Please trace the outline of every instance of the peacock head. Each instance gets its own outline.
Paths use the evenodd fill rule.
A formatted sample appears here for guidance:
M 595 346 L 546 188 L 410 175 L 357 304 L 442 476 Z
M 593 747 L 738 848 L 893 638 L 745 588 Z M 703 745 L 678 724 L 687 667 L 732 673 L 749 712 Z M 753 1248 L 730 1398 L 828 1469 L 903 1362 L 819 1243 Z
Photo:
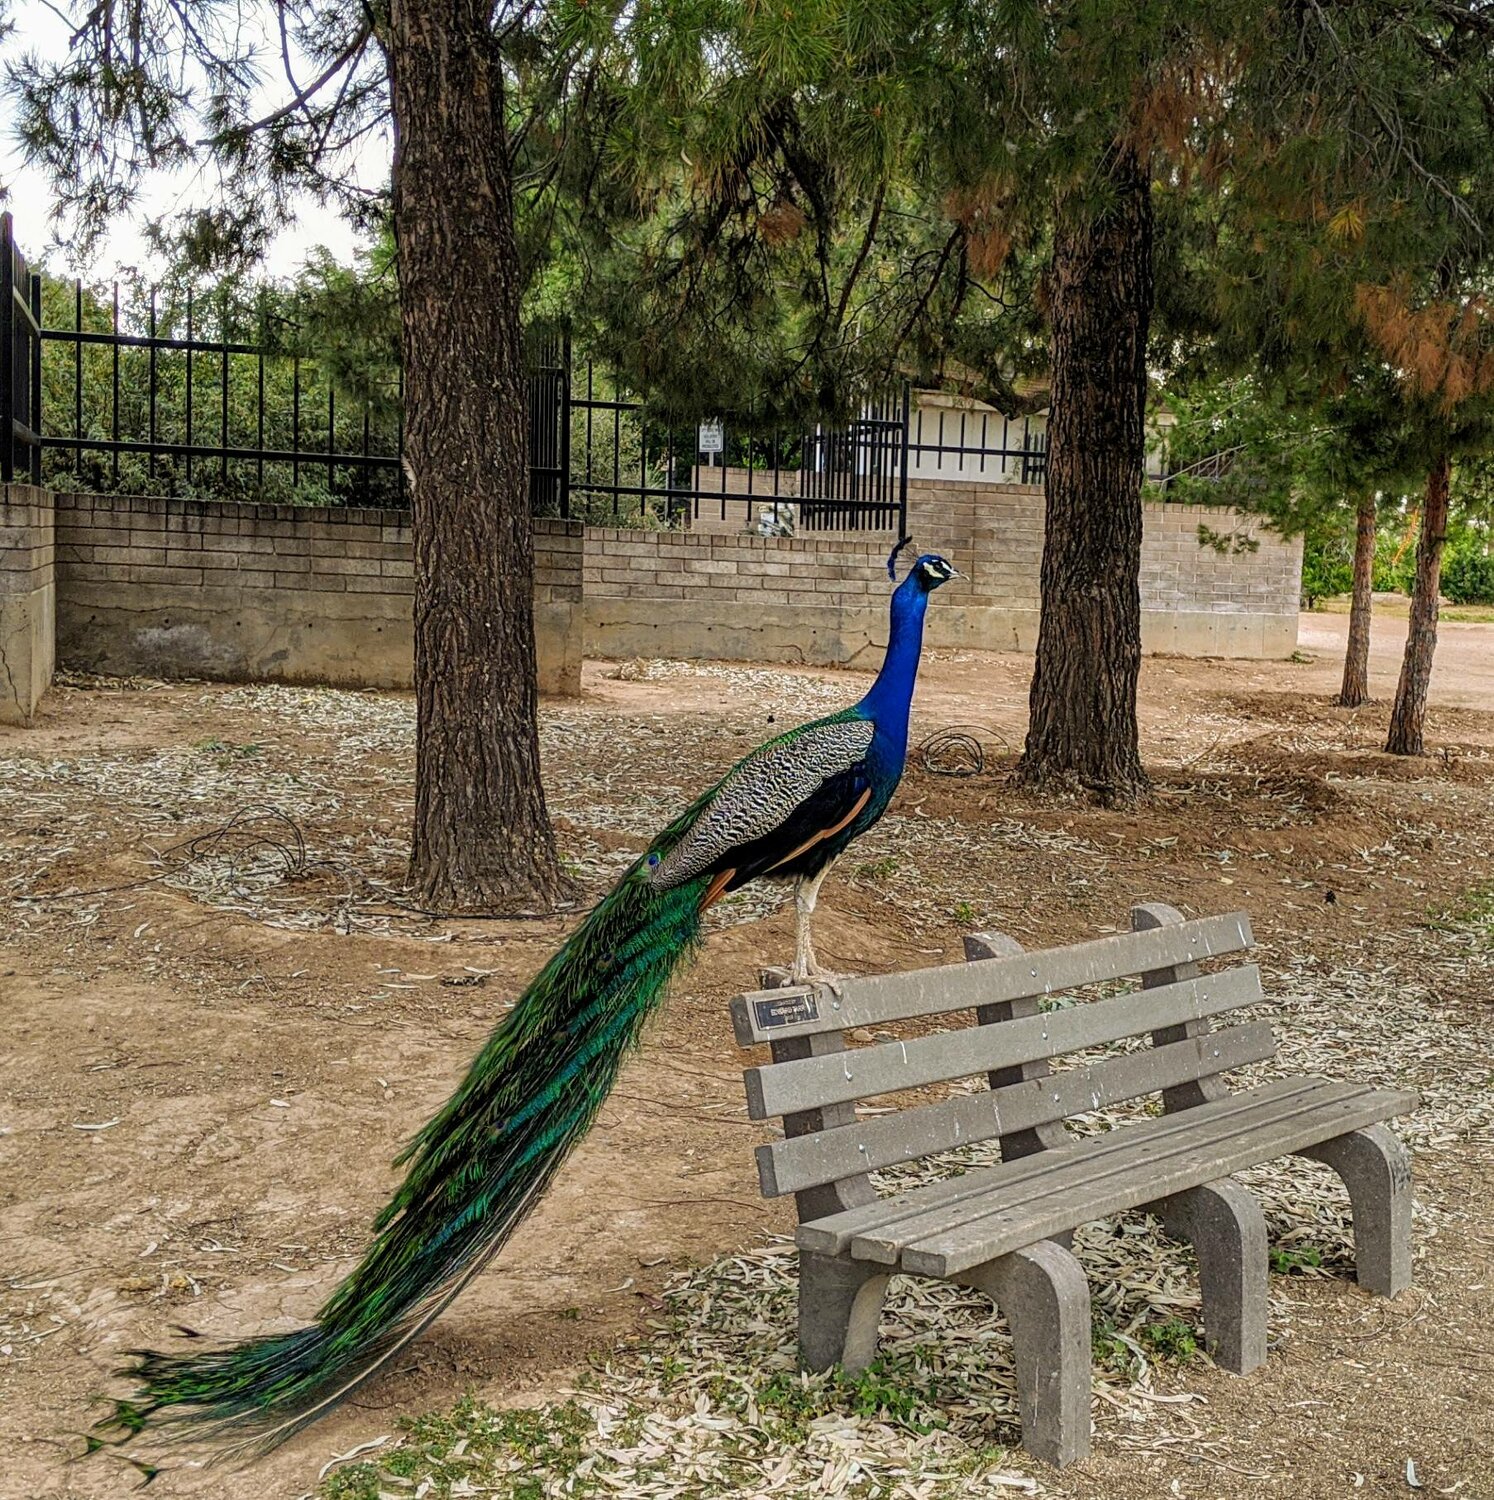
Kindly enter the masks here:
M 931 592 L 950 580 L 964 577 L 947 559 L 937 554 L 924 554 L 917 559 L 910 570 L 909 576 L 924 592 Z
M 902 589 L 915 590 L 927 594 L 949 581 L 964 576 L 945 558 L 937 554 L 924 554 L 917 558 L 903 581 Z M 912 539 L 905 536 L 898 542 L 889 555 L 887 565 L 889 578 L 896 579 L 896 564 L 898 556 Z

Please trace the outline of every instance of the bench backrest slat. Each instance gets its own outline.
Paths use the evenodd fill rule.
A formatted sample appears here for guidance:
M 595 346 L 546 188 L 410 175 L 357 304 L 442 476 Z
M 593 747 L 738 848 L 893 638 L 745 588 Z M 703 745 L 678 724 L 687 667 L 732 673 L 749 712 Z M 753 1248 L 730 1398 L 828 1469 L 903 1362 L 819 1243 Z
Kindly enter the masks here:
M 1275 1039 L 1267 1022 L 1252 1022 L 1156 1048 L 1150 1048 L 988 1091 L 982 1091 L 757 1147 L 757 1158 L 763 1194 L 770 1198 L 1042 1125 L 1168 1088 L 1206 1072 L 1223 1072 L 1273 1056 Z
M 1258 967 L 1244 965 L 1215 974 L 996 1024 L 964 1028 L 747 1070 L 744 1075 L 750 1117 L 762 1119 L 960 1078 L 1112 1042 L 1251 1005 L 1262 999 Z M 988 960 L 959 967 L 958 974 L 974 982 L 1010 960 Z
M 1038 994 L 1042 995 L 1244 951 L 1254 943 L 1246 914 L 1232 913 L 1098 939 L 1065 947 L 965 964 L 841 981 L 837 993 L 823 987 L 759 992 L 735 997 L 730 1007 L 738 1043 L 747 1045 L 951 1012 Z

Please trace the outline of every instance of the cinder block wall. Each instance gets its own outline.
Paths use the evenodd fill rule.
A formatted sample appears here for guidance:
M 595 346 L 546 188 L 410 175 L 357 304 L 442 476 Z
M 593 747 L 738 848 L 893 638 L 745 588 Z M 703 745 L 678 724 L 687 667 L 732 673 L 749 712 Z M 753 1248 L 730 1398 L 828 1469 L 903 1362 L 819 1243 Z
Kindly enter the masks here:
M 53 505 L 51 493 L 26 485 L 0 486 L 0 723 L 28 723 L 54 672 L 55 596 Z
M 587 652 L 591 655 L 669 657 L 845 664 L 874 660 L 885 638 L 887 538 L 875 536 L 818 540 L 809 537 L 763 538 L 743 533 L 657 532 L 588 527 L 584 539 L 583 569 Z
M 72 666 L 104 672 L 400 687 L 411 681 L 413 566 L 408 513 L 390 510 L 329 510 L 58 493 L 55 498 L 58 579 L 57 654 Z M 536 617 L 542 691 L 573 692 L 579 689 L 580 526 L 543 520 L 536 523 Z
M 888 533 L 805 534 L 793 539 L 764 539 L 747 534 L 739 507 L 734 531 L 670 533 L 589 530 L 585 540 L 587 649 L 597 655 L 702 656 L 764 660 L 846 662 L 874 659 L 885 639 L 885 558 L 894 538 Z M 1141 590 L 1143 648 L 1149 652 L 1250 657 L 1286 657 L 1296 646 L 1302 544 L 1266 532 L 1254 518 L 1209 507 L 1147 505 L 1144 514 Z M 967 576 L 945 587 L 928 623 L 928 640 L 938 646 L 1030 651 L 1036 648 L 1045 502 L 1042 487 L 913 479 L 909 485 L 908 528 L 917 552 L 941 551 Z M 1200 524 L 1231 540 L 1224 554 L 1198 542 Z
M 1296 648 L 1302 551 L 1300 538 L 1288 541 L 1265 529 L 1257 518 L 1214 507 L 1152 504 L 1144 506 L 1141 579 L 1142 637 L 1146 652 L 1245 657 L 1284 657 Z M 971 580 L 941 593 L 942 608 L 931 616 L 931 637 L 936 643 L 1035 650 L 1040 606 L 1040 575 L 1044 528 L 1044 499 L 1042 487 L 914 480 L 909 485 L 908 528 L 920 550 L 944 551 Z M 1230 541 L 1223 553 L 1199 542 L 1200 526 Z
M 0 718 L 25 722 L 52 673 L 52 645 L 69 665 L 108 672 L 404 687 L 411 675 L 413 569 L 408 514 L 381 510 L 313 510 L 44 492 L 11 485 L 0 521 Z M 583 655 L 646 656 L 874 665 L 886 639 L 887 534 L 845 533 L 784 539 L 736 533 L 653 532 L 537 520 L 535 606 L 542 690 L 577 692 Z M 1281 542 L 1249 518 L 1208 508 L 1157 506 L 1146 509 L 1142 572 L 1143 644 L 1149 651 L 1265 657 L 1288 655 L 1295 645 L 1301 544 Z M 968 577 L 946 588 L 928 623 L 932 645 L 1031 650 L 1037 636 L 1043 499 L 1037 487 L 912 481 L 908 522 L 918 551 L 944 551 Z M 1222 553 L 1198 544 L 1200 524 L 1230 539 Z

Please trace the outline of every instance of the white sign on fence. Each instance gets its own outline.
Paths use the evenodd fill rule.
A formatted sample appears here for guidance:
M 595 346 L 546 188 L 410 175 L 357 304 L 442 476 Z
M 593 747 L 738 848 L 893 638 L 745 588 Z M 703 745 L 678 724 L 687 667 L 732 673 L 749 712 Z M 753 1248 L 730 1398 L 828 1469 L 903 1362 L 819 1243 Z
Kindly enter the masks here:
M 698 424 L 698 452 L 702 454 L 720 454 L 724 448 L 724 435 L 723 424 L 719 419 Z

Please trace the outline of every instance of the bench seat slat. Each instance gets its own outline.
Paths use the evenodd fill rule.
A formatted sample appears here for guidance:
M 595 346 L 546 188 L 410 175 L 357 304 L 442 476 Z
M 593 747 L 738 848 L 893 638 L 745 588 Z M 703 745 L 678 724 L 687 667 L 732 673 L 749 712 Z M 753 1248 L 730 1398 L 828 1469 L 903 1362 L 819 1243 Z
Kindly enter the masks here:
M 937 1211 L 905 1221 L 891 1233 L 858 1236 L 850 1246 L 852 1257 L 893 1264 L 915 1274 L 950 1276 L 1083 1222 L 1121 1212 L 1384 1120 L 1415 1107 L 1414 1094 L 1318 1080 L 1319 1086 L 1296 1095 L 1272 1100 L 1227 1119 L 1195 1120 L 1195 1129 L 1161 1145 L 1136 1139 L 1137 1130 L 1124 1130 L 1122 1146 L 1101 1159 L 1085 1146 L 1050 1154 L 1061 1157 L 1049 1174 L 1030 1177 L 1014 1195 L 967 1201 L 962 1222 L 937 1228 L 949 1211 Z M 1212 1105 L 1186 1111 L 1189 1116 L 1203 1116 Z
M 866 1026 L 965 1009 L 1118 979 L 1156 969 L 1245 951 L 1254 945 L 1247 913 L 1237 912 L 1011 957 L 840 981 L 838 996 L 816 988 L 757 992 L 736 997 L 730 1005 L 737 1041 L 745 1046 L 791 1037 Z
M 1398 1115 L 1416 1107 L 1415 1094 L 1316 1079 L 1292 1081 L 1310 1086 L 1266 1100 L 1224 1118 L 1199 1119 L 1194 1129 L 1163 1140 L 1149 1139 L 1144 1127 L 1128 1128 L 1063 1151 L 1044 1153 L 1048 1172 L 1031 1172 L 1013 1184 L 992 1183 L 981 1195 L 905 1218 L 897 1224 L 855 1236 L 848 1247 L 852 1257 L 934 1277 L 950 1277 L 1056 1233 L 1135 1208 Z M 1214 1105 L 1187 1111 L 1190 1116 L 1214 1115 Z
M 1321 1086 L 1323 1080 L 1295 1077 L 1275 1081 L 1215 1103 L 1126 1125 L 1097 1136 L 1079 1139 L 1060 1152 L 1040 1152 L 1020 1159 L 952 1176 L 881 1199 L 874 1203 L 800 1224 L 795 1237 L 800 1248 L 831 1255 L 845 1252 L 857 1237 L 883 1232 L 933 1209 L 961 1204 L 994 1191 L 1013 1192 L 1032 1177 L 1045 1175 L 1075 1152 L 1083 1151 L 1094 1164 L 1110 1153 L 1129 1149 L 1133 1141 L 1149 1149 L 1161 1149 L 1171 1139 L 1189 1134 L 1197 1118 L 1226 1119 L 1249 1111 L 1264 1102 L 1298 1097 Z
M 1100 1181 L 1111 1169 L 1124 1168 L 1142 1154 L 1151 1161 L 1194 1149 L 1200 1140 L 1219 1138 L 1269 1119 L 1299 1111 L 1358 1088 L 1321 1079 L 1298 1077 L 1235 1095 L 1206 1107 L 1195 1107 L 1154 1121 L 1125 1126 L 1104 1136 L 1085 1140 L 1035 1159 L 1047 1165 L 1016 1180 L 1005 1177 L 1001 1167 L 994 1168 L 981 1193 L 926 1208 L 854 1235 L 847 1247 L 854 1256 L 893 1264 L 905 1247 L 966 1225 L 977 1219 L 1021 1206 L 1056 1192 L 1069 1180 Z M 1180 1128 L 1163 1128 L 1176 1119 Z
M 997 1024 L 963 1028 L 816 1057 L 748 1069 L 744 1075 L 750 1118 L 762 1119 L 865 1098 L 1057 1056 L 1190 1021 L 1204 1019 L 1261 1001 L 1259 969 L 1252 964 L 1189 980 Z M 977 974 L 1000 960 L 966 964 L 964 972 Z
M 1268 1023 L 1256 1022 L 1098 1062 L 993 1090 L 966 1094 L 925 1106 L 760 1146 L 756 1149 L 762 1191 L 772 1197 L 1068 1118 L 1203 1076 L 1227 1071 L 1274 1056 L 1275 1041 Z

